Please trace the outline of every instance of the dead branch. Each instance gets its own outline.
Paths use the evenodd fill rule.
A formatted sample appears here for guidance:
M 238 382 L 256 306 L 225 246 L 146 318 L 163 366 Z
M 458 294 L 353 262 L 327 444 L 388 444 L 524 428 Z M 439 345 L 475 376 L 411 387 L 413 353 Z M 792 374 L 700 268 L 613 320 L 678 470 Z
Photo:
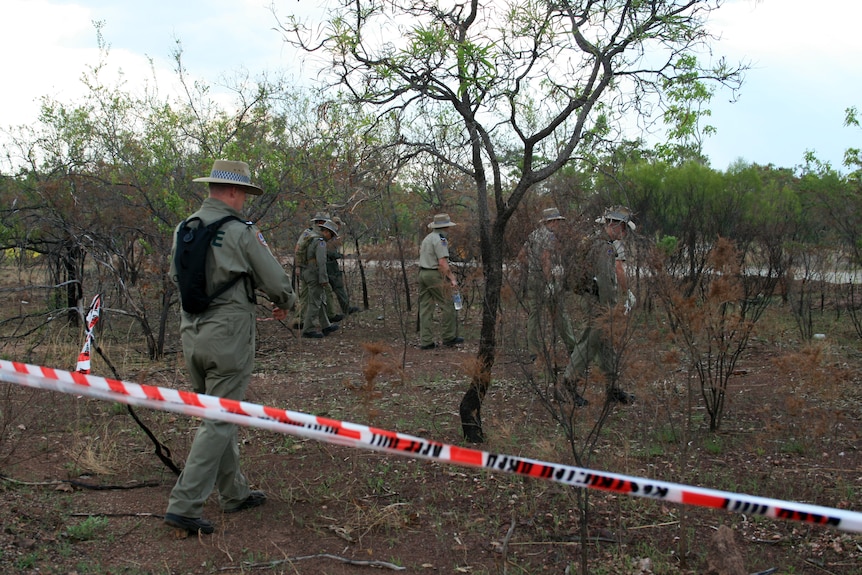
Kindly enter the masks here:
M 325 553 L 319 554 L 291 557 L 267 562 L 253 563 L 244 562 L 241 566 L 229 566 L 218 569 L 220 571 L 232 571 L 250 569 L 269 569 L 287 563 L 292 563 L 303 560 L 320 558 L 329 559 L 352 565 L 386 568 L 396 571 L 402 571 L 407 569 L 389 562 L 372 560 L 356 560 Z

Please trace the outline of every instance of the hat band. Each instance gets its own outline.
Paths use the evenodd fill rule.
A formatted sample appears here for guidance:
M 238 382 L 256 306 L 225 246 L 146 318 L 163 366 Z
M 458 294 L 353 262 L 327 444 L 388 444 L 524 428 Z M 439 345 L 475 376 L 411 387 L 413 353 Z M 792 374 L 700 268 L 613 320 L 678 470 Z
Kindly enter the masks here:
M 224 179 L 234 181 L 240 183 L 246 184 L 250 184 L 250 177 L 246 176 L 242 174 L 238 174 L 233 172 L 220 170 L 212 170 L 210 177 L 213 178 Z

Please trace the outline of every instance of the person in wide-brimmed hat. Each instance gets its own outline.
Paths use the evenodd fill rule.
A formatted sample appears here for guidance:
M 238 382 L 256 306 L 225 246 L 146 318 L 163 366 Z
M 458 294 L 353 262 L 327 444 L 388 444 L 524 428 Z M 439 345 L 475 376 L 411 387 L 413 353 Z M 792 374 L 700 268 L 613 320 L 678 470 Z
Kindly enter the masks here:
M 419 325 L 421 349 L 434 349 L 437 345 L 432 334 L 432 324 L 435 305 L 439 304 L 442 311 L 442 339 L 444 345 L 451 346 L 464 342 L 463 338 L 458 336 L 458 329 L 455 310 L 452 299 L 453 292 L 457 289 L 457 281 L 449 265 L 448 228 L 457 225 L 450 220 L 448 213 L 435 214 L 428 226 L 432 231 L 424 238 L 420 247 L 419 264 Z
M 614 206 L 606 209 L 596 222 L 603 225 L 600 231 L 593 239 L 582 261 L 592 286 L 584 295 L 584 302 L 588 312 L 587 324 L 580 336 L 564 373 L 562 389 L 557 392 L 566 395 L 578 405 L 586 405 L 587 401 L 579 393 L 584 388 L 590 366 L 595 361 L 607 380 L 606 394 L 610 401 L 626 404 L 634 403 L 635 396 L 622 390 L 617 382 L 618 372 L 617 350 L 609 333 L 622 333 L 625 327 L 616 327 L 612 324 L 619 316 L 609 312 L 619 304 L 624 306 L 624 311 L 627 316 L 636 302 L 633 293 L 629 290 L 625 266 L 626 256 L 625 240 L 628 234 L 636 229 L 631 209 L 621 206 Z M 599 317 L 607 317 L 612 323 L 608 325 L 599 325 Z
M 301 278 L 302 269 L 306 263 L 304 250 L 311 235 L 319 233 L 319 225 L 330 219 L 329 213 L 321 211 L 317 211 L 310 220 L 310 225 L 302 231 L 296 242 L 294 250 L 294 261 L 293 272 L 295 280 L 295 288 L 298 293 L 298 300 L 296 308 L 296 314 L 293 327 L 298 328 L 302 327 L 306 307 L 307 297 L 307 290 L 305 285 Z
M 330 320 L 327 311 L 327 292 L 330 288 L 330 282 L 327 271 L 326 258 L 327 242 L 338 236 L 338 228 L 331 220 L 327 219 L 316 227 L 305 239 L 299 250 L 302 283 L 306 296 L 305 306 L 302 322 L 302 337 L 318 339 L 331 334 L 339 328 L 339 324 Z
M 341 256 L 340 252 L 331 245 L 337 240 L 341 226 L 341 219 L 336 216 L 330 218 L 330 213 L 323 211 L 317 211 L 311 219 L 311 225 L 302 232 L 296 242 L 294 253 L 294 275 L 296 279 L 298 295 L 297 313 L 293 324 L 293 328 L 303 328 L 307 300 L 307 287 L 301 276 L 302 268 L 307 264 L 304 250 L 311 235 L 320 231 L 320 226 L 329 220 L 336 226 L 335 238 L 327 243 L 327 271 L 329 282 L 325 286 L 326 298 L 326 312 L 330 323 L 340 322 L 348 314 L 355 313 L 359 309 L 350 306 L 343 280 L 343 275 L 337 261 Z M 336 297 L 342 310 L 341 314 L 336 312 L 335 303 Z
M 527 346 L 531 361 L 540 356 L 550 359 L 556 338 L 561 338 L 569 354 L 573 350 L 576 342 L 571 320 L 565 310 L 563 299 L 563 265 L 569 262 L 563 262 L 560 240 L 561 225 L 566 219 L 555 206 L 543 210 L 539 226 L 531 233 L 518 255 L 525 291 L 525 303 L 528 311 L 527 324 Z M 546 360 L 545 365 L 551 366 L 553 362 Z
M 238 401 L 242 401 L 254 367 L 256 302 L 254 288 L 263 291 L 274 305 L 273 317 L 281 321 L 296 301 L 290 277 L 272 254 L 260 230 L 242 217 L 241 210 L 248 194 L 261 195 L 262 189 L 251 182 L 249 166 L 243 161 L 216 160 L 209 175 L 193 180 L 208 184 L 209 192 L 200 209 L 175 229 L 171 261 L 171 278 L 178 286 L 182 265 L 176 262 L 178 232 L 186 222 L 198 217 L 201 225 L 208 225 L 225 217 L 234 217 L 219 228 L 218 241 L 211 243 L 207 261 L 215 264 L 206 268 L 207 294 L 215 294 L 217 286 L 230 286 L 212 300 L 208 308 L 199 313 L 182 312 L 180 330 L 185 362 L 194 392 Z M 193 441 L 184 468 L 171 492 L 164 520 L 167 524 L 190 533 L 213 533 L 214 525 L 202 517 L 204 504 L 214 489 L 218 491 L 218 504 L 225 513 L 240 511 L 261 505 L 266 501 L 265 492 L 251 490 L 240 466 L 236 424 L 204 418 Z M 239 274 L 245 276 L 234 284 L 230 281 Z M 185 231 L 183 239 L 192 235 Z

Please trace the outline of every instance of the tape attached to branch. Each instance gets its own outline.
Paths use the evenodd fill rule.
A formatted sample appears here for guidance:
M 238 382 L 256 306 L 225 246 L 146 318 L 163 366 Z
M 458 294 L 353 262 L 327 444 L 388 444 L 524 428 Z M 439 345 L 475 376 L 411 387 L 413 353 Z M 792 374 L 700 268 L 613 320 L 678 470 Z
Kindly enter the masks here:
M 833 527 L 842 531 L 862 533 L 862 513 L 652 480 L 465 448 L 390 431 L 257 404 L 159 387 L 138 384 L 81 373 L 0 360 L 0 381 L 36 388 L 45 389 L 239 424 L 341 445 L 537 478 L 573 486 L 588 488 L 676 503 Z

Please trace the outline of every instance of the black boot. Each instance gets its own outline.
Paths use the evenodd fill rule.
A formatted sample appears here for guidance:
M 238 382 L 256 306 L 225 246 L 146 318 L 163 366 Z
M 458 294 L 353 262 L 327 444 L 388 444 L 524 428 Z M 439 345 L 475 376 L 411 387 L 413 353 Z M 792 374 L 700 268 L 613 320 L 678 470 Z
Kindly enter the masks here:
M 571 403 L 576 407 L 584 407 L 588 405 L 589 401 L 579 394 L 574 383 L 564 378 L 563 383 L 554 387 L 554 400 L 560 403 L 566 404 Z

